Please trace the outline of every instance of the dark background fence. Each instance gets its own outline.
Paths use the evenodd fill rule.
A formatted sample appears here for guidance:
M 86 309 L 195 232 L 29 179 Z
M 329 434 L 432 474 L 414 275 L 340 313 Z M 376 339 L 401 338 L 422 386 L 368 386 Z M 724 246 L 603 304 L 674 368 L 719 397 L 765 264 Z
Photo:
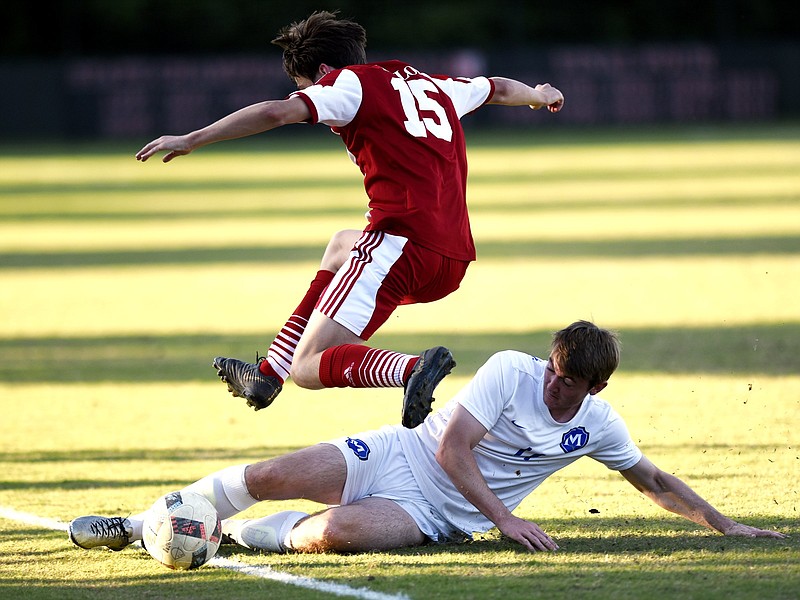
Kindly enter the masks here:
M 409 0 L 397 6 L 343 0 L 336 5 L 342 15 L 358 20 L 369 30 L 369 59 L 402 58 L 429 72 L 468 76 L 482 74 L 510 76 L 532 83 L 548 81 L 565 91 L 568 103 L 557 123 L 578 126 L 589 125 L 775 121 L 800 118 L 800 18 L 791 3 L 782 1 L 720 0 L 664 3 L 651 1 L 534 3 L 521 0 L 489 3 L 470 0 L 429 2 Z M 167 132 L 187 132 L 249 103 L 285 96 L 293 88 L 281 68 L 279 49 L 268 43 L 280 27 L 324 6 L 299 0 L 292 3 L 251 0 L 154 2 L 150 0 L 61 0 L 49 11 L 36 4 L 12 1 L 8 17 L 0 27 L 0 136 L 4 139 L 141 138 Z M 553 123 L 537 112 L 487 109 L 476 114 L 470 126 L 515 127 L 529 120 Z

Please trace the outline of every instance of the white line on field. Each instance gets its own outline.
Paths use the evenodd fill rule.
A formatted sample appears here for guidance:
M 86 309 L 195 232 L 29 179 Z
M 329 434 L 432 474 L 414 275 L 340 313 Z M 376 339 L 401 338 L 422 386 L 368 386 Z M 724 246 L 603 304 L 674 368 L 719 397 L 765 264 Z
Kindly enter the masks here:
M 302 577 L 283 572 L 276 571 L 268 566 L 254 566 L 229 559 L 215 556 L 208 564 L 222 568 L 228 569 L 256 577 L 273 580 L 317 591 L 326 592 L 340 596 L 351 596 L 366 600 L 408 600 L 408 596 L 401 594 L 392 595 L 378 592 L 363 588 L 354 588 L 341 584 L 326 582 L 306 577 Z
M 41 517 L 28 513 L 23 513 L 7 507 L 0 506 L 0 517 L 11 520 L 48 529 L 58 530 L 67 532 L 68 528 L 67 524 L 61 522 L 56 520 Z
M 307 577 L 298 576 L 283 572 L 277 571 L 268 566 L 259 566 L 251 565 L 234 560 L 217 556 L 211 559 L 207 564 L 213 567 L 231 570 L 246 575 L 275 581 L 320 592 L 324 592 L 340 596 L 352 597 L 364 600 L 409 600 L 405 594 L 387 594 L 370 590 L 366 588 L 353 588 L 343 584 L 327 582 Z M 9 507 L 0 506 L 0 518 L 15 521 L 51 530 L 67 531 L 68 525 L 62 522 L 32 514 L 17 511 Z

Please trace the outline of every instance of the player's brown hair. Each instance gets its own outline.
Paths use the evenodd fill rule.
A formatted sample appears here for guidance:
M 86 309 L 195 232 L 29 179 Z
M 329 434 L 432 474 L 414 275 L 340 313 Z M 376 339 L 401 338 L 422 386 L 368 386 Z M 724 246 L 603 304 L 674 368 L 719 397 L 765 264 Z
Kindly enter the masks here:
M 314 81 L 321 64 L 326 64 L 335 68 L 342 68 L 350 65 L 366 63 L 366 30 L 360 25 L 352 21 L 337 18 L 336 13 L 318 10 L 302 21 L 293 23 L 281 29 L 272 43 L 283 49 L 283 64 L 285 72 L 293 79 L 299 76 Z
M 550 360 L 557 370 L 567 375 L 587 380 L 591 387 L 608 380 L 620 363 L 620 344 L 618 336 L 615 332 L 601 328 L 590 322 L 581 320 L 576 322 L 561 330 L 554 333 L 551 348 Z

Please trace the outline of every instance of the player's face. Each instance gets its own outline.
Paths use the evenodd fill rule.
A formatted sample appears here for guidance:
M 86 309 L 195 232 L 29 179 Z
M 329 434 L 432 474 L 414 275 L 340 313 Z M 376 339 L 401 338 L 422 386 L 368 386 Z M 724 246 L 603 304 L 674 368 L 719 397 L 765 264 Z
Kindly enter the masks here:
M 567 375 L 558 371 L 551 361 L 548 360 L 544 377 L 544 401 L 554 419 L 560 422 L 568 421 L 576 414 L 583 400 L 590 391 L 590 386 L 588 381 L 584 379 Z

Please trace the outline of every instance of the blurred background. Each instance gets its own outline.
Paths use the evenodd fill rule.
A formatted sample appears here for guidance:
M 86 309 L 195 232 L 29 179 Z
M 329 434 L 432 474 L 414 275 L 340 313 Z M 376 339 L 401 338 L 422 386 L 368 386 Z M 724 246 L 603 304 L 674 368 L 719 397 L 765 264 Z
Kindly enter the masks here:
M 790 0 L 644 0 L 535 2 L 523 0 L 494 1 L 476 0 L 407 0 L 400 2 L 233 0 L 58 0 L 44 5 L 23 0 L 6 0 L 0 27 L 0 136 L 2 140 L 140 139 L 163 133 L 181 133 L 201 126 L 249 103 L 285 96 L 293 87 L 282 71 L 280 50 L 269 42 L 281 27 L 320 9 L 335 10 L 367 27 L 369 60 L 401 58 L 429 72 L 468 76 L 480 74 L 511 76 L 533 84 L 548 81 L 565 92 L 569 107 L 557 119 L 559 126 L 638 125 L 681 123 L 765 123 L 800 118 L 800 12 Z M 486 111 L 469 120 L 469 127 L 514 127 L 541 116 L 531 111 Z M 553 126 L 556 120 L 542 119 L 542 126 Z

